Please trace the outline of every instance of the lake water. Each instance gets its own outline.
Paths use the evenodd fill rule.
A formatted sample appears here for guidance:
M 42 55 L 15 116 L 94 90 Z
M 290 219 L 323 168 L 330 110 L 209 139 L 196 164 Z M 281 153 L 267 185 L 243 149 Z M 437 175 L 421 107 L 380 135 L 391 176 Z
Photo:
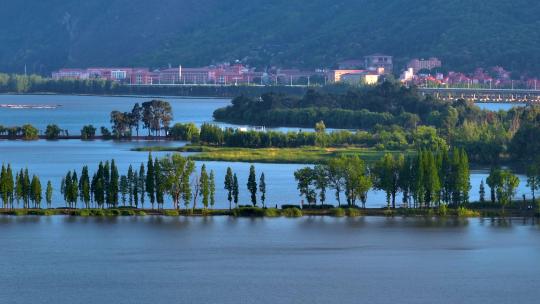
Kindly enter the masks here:
M 0 105 L 59 106 L 52 109 L 34 108 L 26 109 L 0 108 L 0 125 L 9 126 L 18 126 L 29 123 L 43 132 L 48 124 L 57 124 L 63 129 L 67 129 L 70 135 L 79 135 L 81 128 L 85 125 L 92 124 L 99 130 L 102 125 L 110 129 L 110 111 L 117 110 L 123 112 L 130 112 L 136 102 L 141 104 L 154 98 L 147 97 L 122 97 L 100 96 L 52 95 L 0 95 Z M 159 97 L 171 103 L 174 119 L 171 125 L 177 122 L 187 123 L 192 122 L 198 125 L 205 123 L 213 122 L 213 112 L 217 109 L 231 104 L 229 99 L 191 98 Z M 299 130 L 296 128 L 273 128 L 280 131 Z M 221 126 L 238 126 L 224 123 L 215 123 Z M 140 134 L 144 135 L 148 132 L 143 129 L 141 124 Z
M 58 207 L 64 204 L 59 190 L 61 179 L 70 170 L 80 171 L 83 165 L 88 165 L 93 173 L 99 162 L 114 158 L 119 168 L 121 174 L 125 174 L 130 164 L 138 168 L 141 162 L 146 163 L 148 153 L 129 151 L 133 148 L 144 146 L 179 146 L 185 143 L 167 141 L 155 142 L 151 141 L 127 142 L 103 141 L 85 142 L 78 140 L 69 140 L 52 142 L 43 140 L 29 142 L 0 140 L 0 162 L 11 163 L 15 169 L 28 168 L 30 172 L 38 174 L 45 185 L 47 180 L 51 180 L 55 189 L 53 206 Z M 111 110 L 116 109 L 123 111 L 129 111 L 134 103 L 148 100 L 149 98 L 121 97 L 71 96 L 43 95 L 0 95 L 0 104 L 50 105 L 61 104 L 62 106 L 56 109 L 0 109 L 0 125 L 19 125 L 30 122 L 43 130 L 49 123 L 54 122 L 76 134 L 84 124 L 109 125 L 108 116 Z M 258 174 L 265 172 L 267 187 L 267 204 L 271 206 L 285 204 L 300 204 L 301 199 L 296 188 L 293 172 L 304 166 L 292 164 L 255 164 Z M 215 109 L 227 105 L 231 101 L 224 99 L 214 99 L 166 98 L 171 102 L 176 122 L 194 122 L 198 124 L 212 121 L 212 114 Z M 224 174 L 228 165 L 236 172 L 239 178 L 241 204 L 248 204 L 250 200 L 246 186 L 250 163 L 205 162 L 209 170 L 214 170 L 216 175 L 216 207 L 223 208 L 228 207 L 227 196 L 223 187 Z M 471 177 L 472 188 L 470 196 L 472 200 L 477 200 L 480 181 L 485 180 L 488 174 L 487 170 L 474 170 Z M 385 193 L 377 191 L 371 191 L 368 196 L 367 207 L 381 207 L 385 205 Z M 522 181 L 517 193 L 518 199 L 524 194 L 529 195 L 524 176 L 520 176 Z M 336 203 L 333 192 L 328 191 L 328 203 Z M 154 156 L 163 156 L 167 153 L 154 153 Z M 491 106 L 504 106 L 504 104 L 494 104 Z M 198 168 L 203 164 L 198 162 Z
M 85 218 L 60 216 L 44 217 L 20 217 L 0 216 L 0 303 L 130 303 L 264 303 L 444 303 L 537 303 L 540 283 L 540 227 L 536 220 L 511 219 L 503 220 L 468 219 L 396 218 L 369 217 L 357 218 L 307 217 L 300 218 L 252 219 L 224 217 L 193 218 L 179 217 L 154 217 Z M 132 152 L 131 148 L 154 145 L 180 146 L 183 142 L 125 142 L 103 141 L 85 142 L 74 140 L 53 142 L 42 141 L 0 141 L 0 161 L 11 163 L 15 169 L 27 167 L 45 181 L 52 180 L 55 187 L 55 206 L 62 206 L 59 190 L 59 182 L 67 170 L 79 169 L 86 163 L 93 172 L 99 161 L 114 158 L 123 174 L 131 163 L 137 167 L 148 158 L 146 153 Z M 108 125 L 108 114 L 112 109 L 129 110 L 134 102 L 143 100 L 134 98 L 59 96 L 13 96 L 1 95 L 0 103 L 36 104 L 61 103 L 63 107 L 53 110 L 18 110 L 0 109 L 0 125 L 34 124 L 42 129 L 52 121 L 76 134 L 84 124 Z M 292 173 L 302 165 L 255 164 L 258 172 L 264 172 L 267 178 L 269 205 L 300 202 Z M 169 99 L 173 105 L 176 121 L 201 123 L 211 121 L 212 110 L 227 104 L 229 100 L 191 99 Z M 241 189 L 241 204 L 249 200 L 245 186 L 250 165 L 245 163 L 206 162 L 208 168 L 217 172 L 217 207 L 228 207 L 222 183 L 226 167 L 230 166 L 238 173 Z M 480 180 L 487 177 L 487 171 L 473 171 L 471 198 L 476 200 Z M 368 207 L 384 206 L 384 193 L 372 191 L 369 195 Z M 519 192 L 528 192 L 523 180 Z M 161 158 L 166 153 L 153 153 Z M 327 193 L 332 203 L 334 194 Z
M 0 299 L 4 303 L 130 303 L 310 303 L 314 304 L 341 303 L 475 303 L 538 303 L 538 287 L 540 283 L 540 227 L 522 220 L 493 221 L 477 219 L 461 220 L 414 219 L 369 217 L 356 219 L 319 217 L 265 219 L 144 217 L 140 218 L 79 218 L 55 216 L 51 217 L 0 217 L 1 273 Z

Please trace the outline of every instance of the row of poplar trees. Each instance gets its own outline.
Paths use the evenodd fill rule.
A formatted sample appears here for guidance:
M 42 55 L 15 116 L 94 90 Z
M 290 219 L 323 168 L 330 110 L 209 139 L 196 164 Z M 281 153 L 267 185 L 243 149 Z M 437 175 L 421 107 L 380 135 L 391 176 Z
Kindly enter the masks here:
M 326 199 L 326 193 L 328 189 L 334 190 L 337 202 L 341 206 L 341 193 L 344 193 L 348 205 L 355 205 L 359 200 L 365 208 L 368 193 L 371 189 L 380 190 L 385 192 L 388 207 L 395 208 L 397 195 L 402 194 L 402 202 L 404 206 L 417 208 L 439 206 L 443 204 L 458 206 L 468 203 L 471 186 L 468 154 L 462 149 L 454 149 L 450 151 L 445 149 L 436 151 L 419 151 L 415 155 L 395 154 L 387 153 L 372 166 L 367 166 L 359 156 L 344 156 L 333 159 L 324 164 L 299 169 L 295 173 L 300 195 L 306 198 L 308 204 L 316 204 L 318 199 L 323 205 Z
M 53 192 L 52 183 L 48 180 L 44 194 L 40 178 L 36 175 L 30 175 L 28 169 L 22 169 L 14 175 L 10 164 L 7 165 L 3 164 L 0 173 L 0 198 L 2 202 L 3 208 L 14 208 L 14 204 L 16 201 L 18 207 L 22 201 L 23 208 L 40 208 L 44 198 L 49 208 L 52 202 L 52 196 Z
M 153 210 L 156 204 L 159 209 L 163 209 L 165 199 L 164 196 L 168 194 L 171 198 L 174 209 L 179 209 L 182 204 L 187 208 L 191 205 L 192 210 L 197 207 L 197 203 L 200 199 L 204 209 L 215 206 L 216 184 L 214 170 L 207 171 L 206 165 L 202 165 L 200 172 L 196 172 L 195 162 L 178 154 L 160 159 L 149 156 L 146 166 L 142 163 L 138 169 L 130 166 L 126 175 L 120 175 L 114 160 L 100 163 L 94 175 L 90 178 L 88 167 L 84 165 L 79 178 L 75 170 L 67 173 L 61 184 L 61 191 L 68 208 L 77 208 L 77 203 L 82 202 L 85 208 L 97 207 L 99 208 L 125 206 L 144 208 L 145 202 L 148 198 Z M 250 192 L 251 202 L 256 207 L 259 193 L 263 207 L 266 199 L 266 185 L 264 172 L 261 174 L 258 183 L 256 178 L 255 167 L 251 166 L 246 189 Z M 239 188 L 237 175 L 228 167 L 223 186 L 227 190 L 230 209 L 233 201 L 238 206 Z
M 182 202 L 187 209 L 192 203 L 192 208 L 196 209 L 199 198 L 202 203 L 204 209 L 215 205 L 215 193 L 216 187 L 214 170 L 208 171 L 205 165 L 202 166 L 200 172 L 196 172 L 195 162 L 177 154 L 160 159 L 149 156 L 145 167 L 142 162 L 138 169 L 130 165 L 126 175 L 120 175 L 114 160 L 101 162 L 92 177 L 90 177 L 88 167 L 83 167 L 79 177 L 76 171 L 69 171 L 63 179 L 61 185 L 61 191 L 68 208 L 77 208 L 77 203 L 82 202 L 85 208 L 97 207 L 102 208 L 111 208 L 122 206 L 139 207 L 143 208 L 146 201 L 150 203 L 152 208 L 164 209 L 165 195 L 170 195 L 174 209 L 180 209 Z

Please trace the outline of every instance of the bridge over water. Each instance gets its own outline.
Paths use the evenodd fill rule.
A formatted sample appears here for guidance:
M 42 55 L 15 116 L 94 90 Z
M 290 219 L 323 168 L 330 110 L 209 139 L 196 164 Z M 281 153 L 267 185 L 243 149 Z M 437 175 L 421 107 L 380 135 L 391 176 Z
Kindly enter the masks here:
M 418 88 L 419 92 L 425 95 L 432 95 L 437 98 L 444 100 L 451 100 L 464 99 L 476 102 L 500 102 L 517 103 L 540 104 L 540 90 L 524 89 L 494 89 L 472 88 Z

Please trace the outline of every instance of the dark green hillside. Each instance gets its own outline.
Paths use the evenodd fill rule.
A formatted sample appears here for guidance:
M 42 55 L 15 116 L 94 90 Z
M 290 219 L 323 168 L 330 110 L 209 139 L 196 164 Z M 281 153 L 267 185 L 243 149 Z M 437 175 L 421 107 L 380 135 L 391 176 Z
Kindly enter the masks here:
M 392 54 L 402 63 L 413 57 L 439 56 L 450 68 L 463 69 L 500 64 L 515 71 L 540 74 L 540 18 L 540 2 L 526 0 L 505 1 L 501 0 L 418 0 L 414 1 L 396 0 L 379 1 L 357 0 L 159 0 L 152 1 L 134 0 L 47 0 L 19 0 L 0 3 L 0 70 L 21 71 L 26 63 L 30 72 L 46 72 L 58 67 L 100 65 L 148 65 L 156 67 L 170 64 L 201 65 L 217 61 L 240 59 L 257 66 L 269 64 L 309 67 L 330 66 L 339 60 L 360 57 L 366 54 L 377 52 Z

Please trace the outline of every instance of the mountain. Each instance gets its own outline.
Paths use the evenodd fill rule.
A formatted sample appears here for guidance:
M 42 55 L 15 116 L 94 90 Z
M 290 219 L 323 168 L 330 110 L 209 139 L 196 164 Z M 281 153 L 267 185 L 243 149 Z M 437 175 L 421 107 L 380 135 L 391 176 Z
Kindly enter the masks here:
M 359 58 L 370 53 L 386 53 L 395 56 L 399 65 L 414 57 L 439 57 L 448 68 L 470 70 L 479 67 L 500 65 L 513 71 L 540 75 L 540 2 L 525 0 L 418 0 L 412 1 L 396 0 L 174 0 L 0 0 L 0 71 L 22 71 L 25 64 L 30 72 L 47 73 L 56 68 L 116 65 L 160 67 L 170 65 L 194 66 L 239 59 L 256 66 L 274 65 L 312 68 L 333 65 L 340 60 Z

